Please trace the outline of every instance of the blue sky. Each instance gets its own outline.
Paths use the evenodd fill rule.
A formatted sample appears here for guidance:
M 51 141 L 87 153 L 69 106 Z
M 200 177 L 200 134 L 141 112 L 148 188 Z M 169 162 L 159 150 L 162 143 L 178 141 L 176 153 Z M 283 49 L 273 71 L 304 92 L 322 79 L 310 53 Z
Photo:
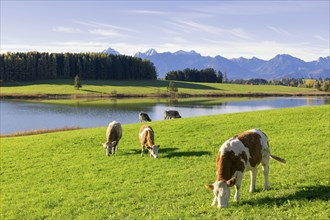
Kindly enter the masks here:
M 290 54 L 306 61 L 316 60 L 320 57 L 329 56 L 329 9 L 330 11 L 329 0 L 323 1 L 191 1 L 184 0 L 178 1 L 82 1 L 17 1 L 1 0 L 1 54 L 8 51 L 73 52 L 100 52 L 109 47 L 113 48 L 123 54 L 130 55 L 153 48 L 160 52 L 184 50 L 188 51 L 193 50 L 205 56 L 214 56 L 219 55 L 229 58 L 245 57 L 250 58 L 254 56 L 263 59 L 268 60 L 279 54 Z

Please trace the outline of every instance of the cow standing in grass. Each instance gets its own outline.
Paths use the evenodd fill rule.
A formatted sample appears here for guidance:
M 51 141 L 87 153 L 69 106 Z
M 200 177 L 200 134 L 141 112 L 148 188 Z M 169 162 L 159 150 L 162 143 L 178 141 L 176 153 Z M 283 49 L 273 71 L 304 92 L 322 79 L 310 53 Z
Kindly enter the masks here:
M 103 144 L 103 145 L 106 150 L 106 155 L 109 156 L 112 154 L 114 154 L 118 147 L 119 140 L 121 139 L 122 135 L 122 128 L 120 123 L 115 121 L 112 121 L 108 126 L 106 133 L 106 143 Z
M 141 112 L 139 114 L 139 121 L 141 122 L 146 121 L 147 122 L 151 122 L 151 120 L 147 113 Z
M 148 149 L 150 157 L 153 156 L 154 158 L 158 158 L 158 150 L 160 146 L 161 145 L 155 145 L 154 140 L 154 133 L 153 129 L 150 126 L 146 125 L 142 125 L 139 132 L 139 138 L 141 145 L 142 149 L 141 152 L 141 156 L 145 156 L 144 155 L 145 146 Z
M 168 119 L 181 118 L 181 117 L 178 111 L 174 110 L 168 110 L 164 112 L 164 120 Z
M 252 130 L 246 131 L 228 140 L 220 147 L 216 161 L 216 174 L 217 178 L 214 184 L 208 184 L 205 186 L 214 192 L 214 198 L 212 205 L 218 204 L 218 208 L 227 207 L 230 195 L 230 187 L 235 185 L 236 191 L 234 198 L 234 200 L 238 202 L 240 198 L 240 189 L 244 173 L 246 171 L 250 170 L 251 182 L 249 191 L 254 193 L 257 173 L 257 167 L 261 162 L 265 180 L 264 189 L 268 191 L 270 187 L 268 179 L 269 169 L 269 159 L 272 158 L 280 162 L 285 163 L 285 160 L 276 156 L 270 154 L 270 152 L 267 135 L 258 129 L 254 129 Z

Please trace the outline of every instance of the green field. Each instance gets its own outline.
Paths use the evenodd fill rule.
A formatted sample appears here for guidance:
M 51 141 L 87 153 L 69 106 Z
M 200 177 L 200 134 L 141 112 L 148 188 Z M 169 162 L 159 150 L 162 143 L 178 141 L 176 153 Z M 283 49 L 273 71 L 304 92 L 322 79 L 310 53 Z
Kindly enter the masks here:
M 105 141 L 105 127 L 10 138 L 1 138 L 1 160 L 0 189 L 1 219 L 163 219 L 330 219 L 330 186 L 329 180 L 330 160 L 329 156 L 330 136 L 329 122 L 330 118 L 329 104 L 324 106 L 294 108 L 198 117 L 148 123 L 154 128 L 156 144 L 160 144 L 159 159 L 154 159 L 147 156 L 141 158 L 138 137 L 139 124 L 123 125 L 123 137 L 115 156 L 107 157 L 101 144 Z M 249 184 L 249 173 L 245 174 L 241 190 L 241 201 L 237 206 L 233 200 L 234 188 L 228 208 L 219 210 L 211 205 L 213 194 L 203 186 L 207 183 L 213 183 L 215 179 L 215 161 L 217 152 L 221 144 L 230 137 L 248 129 L 259 127 L 268 135 L 272 154 L 285 158 L 288 162 L 284 165 L 274 160 L 270 160 L 270 191 L 263 191 L 263 178 L 260 166 L 257 180 L 256 193 L 250 194 L 248 190 Z
M 96 95 L 119 94 L 131 95 L 135 94 L 146 95 L 153 95 L 166 94 L 167 92 L 168 81 L 159 80 L 151 81 L 114 81 L 94 80 L 82 81 L 83 87 L 79 90 L 74 89 L 73 84 L 73 80 L 54 80 L 50 81 L 41 81 L 13 83 L 2 83 L 0 88 L 1 90 L 1 95 L 15 94 L 18 95 L 22 94 L 26 95 L 47 94 L 69 94 L 84 95 L 91 94 Z M 251 93 L 280 94 L 294 94 L 301 93 L 305 94 L 319 92 L 315 89 L 299 88 L 295 87 L 264 85 L 248 85 L 228 84 L 206 83 L 180 82 L 175 82 L 179 94 L 190 94 L 194 95 L 211 94 L 247 94 Z

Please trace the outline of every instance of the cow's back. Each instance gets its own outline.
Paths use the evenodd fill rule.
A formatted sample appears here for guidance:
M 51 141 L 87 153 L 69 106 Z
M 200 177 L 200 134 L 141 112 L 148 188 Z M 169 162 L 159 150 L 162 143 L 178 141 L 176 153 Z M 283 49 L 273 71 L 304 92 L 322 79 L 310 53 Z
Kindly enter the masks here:
M 242 142 L 235 137 L 233 137 L 225 142 L 220 148 L 218 154 L 216 163 L 217 173 L 217 180 L 229 180 L 233 175 L 236 171 L 244 172 L 246 167 L 247 160 L 248 160 L 250 155 L 249 154 L 248 149 L 245 148 Z
M 122 134 L 122 130 L 121 125 L 119 122 L 114 121 L 109 124 L 106 132 L 107 142 L 117 141 L 121 139 Z
M 139 133 L 139 137 L 141 144 L 146 144 L 144 143 L 151 142 L 153 145 L 154 141 L 154 133 L 152 128 L 150 127 L 152 126 L 144 125 L 142 126 L 141 127 Z

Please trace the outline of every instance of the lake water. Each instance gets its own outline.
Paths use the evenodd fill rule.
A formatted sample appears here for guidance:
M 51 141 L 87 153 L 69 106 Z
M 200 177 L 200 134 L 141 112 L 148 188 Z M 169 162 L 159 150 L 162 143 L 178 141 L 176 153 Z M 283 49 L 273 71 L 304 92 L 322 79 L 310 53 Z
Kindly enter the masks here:
M 49 129 L 78 126 L 82 128 L 92 127 L 107 126 L 110 121 L 117 120 L 123 124 L 138 123 L 138 114 L 140 111 L 147 112 L 152 120 L 163 120 L 163 115 L 165 110 L 178 110 L 183 118 L 206 115 L 222 114 L 279 108 L 296 107 L 300 106 L 329 104 L 329 97 L 276 97 L 274 98 L 262 98 L 258 99 L 238 98 L 207 99 L 203 98 L 198 99 L 161 101 L 156 99 L 146 101 L 142 99 L 137 100 L 133 99 L 105 100 L 77 100 L 72 104 L 48 104 L 27 102 L 8 100 L 1 100 L 0 105 L 1 113 L 0 117 L 1 121 L 0 134 L 8 134 L 21 131 L 40 129 Z

